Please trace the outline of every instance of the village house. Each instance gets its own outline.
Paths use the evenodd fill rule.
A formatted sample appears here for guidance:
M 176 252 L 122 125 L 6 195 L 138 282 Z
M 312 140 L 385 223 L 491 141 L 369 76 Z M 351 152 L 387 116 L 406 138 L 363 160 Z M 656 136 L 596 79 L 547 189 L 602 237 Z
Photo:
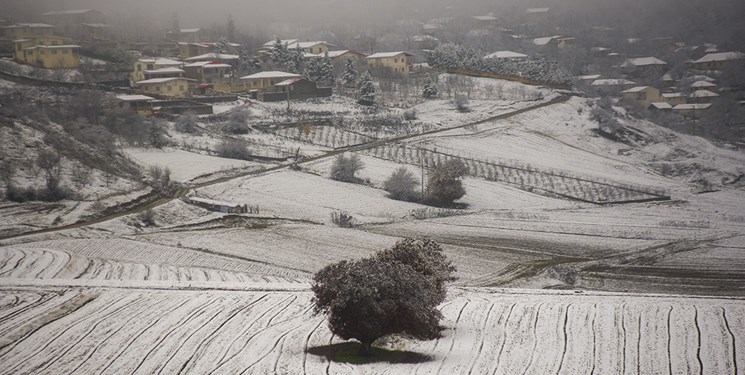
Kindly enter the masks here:
M 713 99 L 719 97 L 719 94 L 713 92 L 708 90 L 700 89 L 693 92 L 689 95 L 693 103 L 711 103 Z
M 144 80 L 150 79 L 157 78 L 171 78 L 182 77 L 186 74 L 184 70 L 176 67 L 164 67 L 166 68 L 161 68 L 153 70 L 148 70 L 144 71 Z
M 674 93 L 665 93 L 661 94 L 662 100 L 667 103 L 674 107 L 680 104 L 686 104 L 687 102 L 687 98 L 685 94 L 676 92 Z
M 673 107 L 669 104 L 665 102 L 652 102 L 647 108 L 647 109 L 655 111 L 667 112 L 671 111 Z
M 715 53 L 710 53 L 691 63 L 693 68 L 699 70 L 721 70 L 729 64 L 741 63 L 740 64 L 745 63 L 745 53 L 739 52 L 719 52 Z
M 332 95 L 332 87 L 320 88 L 312 81 L 302 78 L 291 78 L 278 83 L 263 91 L 257 93 L 257 99 L 263 101 L 276 101 L 300 99 L 305 99 L 321 97 L 328 97 Z
M 165 34 L 165 38 L 176 42 L 197 43 L 204 41 L 204 33 L 202 29 L 198 28 L 182 28 L 177 31 L 173 30 L 167 30 Z
M 190 62 L 209 61 L 211 62 L 214 61 L 232 65 L 236 64 L 240 57 L 237 55 L 220 53 L 216 52 L 208 53 L 184 59 L 184 61 Z
M 219 46 L 217 43 L 212 43 L 182 42 L 178 42 L 179 54 L 181 59 L 187 59 L 204 55 L 215 52 Z M 236 43 L 227 43 L 228 47 L 236 49 L 241 47 L 241 45 Z
M 637 77 L 653 78 L 661 77 L 668 68 L 668 64 L 666 62 L 654 57 L 643 57 L 639 58 L 629 58 L 620 66 L 624 73 Z
M 598 79 L 593 81 L 590 86 L 596 91 L 601 94 L 608 95 L 615 95 L 623 90 L 628 89 L 636 85 L 636 83 L 632 81 L 624 79 Z
M 82 23 L 81 26 L 81 39 L 88 41 L 106 41 L 111 39 L 112 34 L 111 29 L 111 25 L 100 23 Z
M 54 26 L 43 23 L 16 23 L 18 24 L 0 27 L 0 38 L 10 41 L 37 36 L 52 35 L 54 32 Z
M 410 68 L 412 64 L 412 58 L 414 55 L 408 52 L 402 51 L 396 52 L 381 52 L 370 55 L 366 58 L 369 68 L 373 70 L 380 69 L 390 69 L 393 73 L 402 75 L 403 76 L 408 76 L 410 72 Z
M 155 59 L 139 59 L 135 61 L 133 71 L 130 75 L 130 82 L 132 87 L 135 83 L 146 79 L 145 74 L 146 71 L 155 71 L 166 68 L 180 68 L 183 64 L 182 62 L 164 58 L 157 58 Z
M 498 24 L 498 18 L 493 15 L 493 13 L 489 13 L 485 15 L 473 16 L 473 18 L 477 26 L 479 27 L 492 28 L 497 26 Z
M 172 77 L 170 78 L 156 78 L 140 81 L 135 83 L 137 90 L 147 94 L 152 94 L 167 97 L 182 97 L 187 95 L 190 91 L 190 85 L 194 85 L 195 80 L 183 77 Z
M 323 41 L 318 41 L 300 42 L 296 42 L 288 44 L 287 45 L 288 50 L 301 50 L 302 53 L 315 54 L 320 54 L 322 55 L 329 51 L 331 47 L 336 47 L 336 46 L 327 42 Z
M 289 79 L 300 78 L 299 74 L 290 73 L 278 71 L 265 71 L 242 77 L 239 78 L 243 83 L 244 89 L 245 91 L 262 90 L 270 87 L 278 83 Z
M 686 117 L 694 118 L 698 118 L 703 111 L 706 111 L 713 105 L 709 103 L 693 103 L 691 104 L 679 104 L 673 107 L 673 111 L 674 111 Z
M 105 24 L 105 16 L 103 12 L 93 9 L 80 9 L 78 10 L 69 10 L 53 11 L 47 12 L 42 15 L 46 23 L 56 26 L 56 31 L 70 37 L 79 38 L 83 35 L 83 24 Z
M 582 84 L 589 85 L 594 81 L 600 79 L 602 75 L 598 74 L 591 74 L 587 75 L 575 76 L 575 81 Z
M 662 101 L 659 90 L 653 87 L 649 86 L 638 86 L 622 91 L 621 92 L 624 100 L 629 101 L 633 101 L 638 105 L 643 108 L 647 108 L 653 103 L 660 102 Z
M 695 82 L 690 85 L 691 88 L 695 90 L 701 89 L 710 90 L 715 90 L 717 86 L 717 85 L 709 81 L 704 80 L 700 80 Z
M 69 43 L 69 39 L 61 37 L 46 35 L 48 36 L 38 36 L 15 40 L 13 41 L 14 47 L 14 60 L 20 63 L 50 69 L 74 69 L 78 67 L 80 63 L 80 59 L 77 51 L 81 46 Z
M 363 62 L 365 62 L 366 54 L 357 51 L 351 50 L 337 50 L 333 51 L 328 51 L 328 56 L 331 60 L 334 67 L 335 72 L 339 73 L 343 70 L 346 64 L 347 59 L 351 59 L 357 67 L 360 67 Z M 324 58 L 327 54 L 304 54 L 304 58 Z
M 244 88 L 243 82 L 238 80 L 233 80 L 231 75 L 232 67 L 231 65 L 215 61 L 199 61 L 182 66 L 186 73 L 185 76 L 196 81 L 200 89 L 205 89 L 209 88 L 213 90 L 226 93 L 238 91 L 242 91 Z
M 151 97 L 143 95 L 129 95 L 121 94 L 116 96 L 120 107 L 145 116 L 153 116 L 153 107 L 152 103 L 155 99 Z

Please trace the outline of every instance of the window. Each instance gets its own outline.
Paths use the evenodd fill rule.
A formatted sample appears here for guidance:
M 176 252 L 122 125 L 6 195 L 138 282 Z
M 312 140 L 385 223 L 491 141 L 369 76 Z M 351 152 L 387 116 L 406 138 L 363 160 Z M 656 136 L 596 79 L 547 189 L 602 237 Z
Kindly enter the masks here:
M 139 65 L 137 65 L 137 70 L 138 72 L 142 70 L 142 65 L 137 64 Z
M 157 86 L 155 87 L 156 91 L 160 91 L 160 86 Z
M 394 60 L 394 63 L 398 63 L 398 59 L 396 57 Z
M 646 100 L 647 98 L 646 92 L 641 92 L 640 91 L 638 100 Z
M 167 86 L 167 90 L 168 92 L 172 91 L 172 86 Z
M 183 85 L 179 85 L 179 91 L 184 91 L 184 86 Z
M 52 49 L 51 52 L 53 54 L 57 54 L 57 50 L 56 49 Z
M 147 66 L 147 70 L 153 70 L 153 64 L 148 64 Z

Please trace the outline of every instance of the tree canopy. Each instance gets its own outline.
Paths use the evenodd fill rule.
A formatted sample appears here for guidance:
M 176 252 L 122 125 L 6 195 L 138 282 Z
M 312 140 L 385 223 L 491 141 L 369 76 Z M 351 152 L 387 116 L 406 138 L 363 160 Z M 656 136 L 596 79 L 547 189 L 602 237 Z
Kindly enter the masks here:
M 419 339 L 432 339 L 437 337 L 440 331 L 439 323 L 442 316 L 437 306 L 445 300 L 445 282 L 453 280 L 452 273 L 455 269 L 446 258 L 438 244 L 431 240 L 419 241 L 404 239 L 392 248 L 381 252 L 370 258 L 336 263 L 321 269 L 314 277 L 312 289 L 315 294 L 314 303 L 315 312 L 327 314 L 331 331 L 343 339 L 356 339 L 362 344 L 360 350 L 362 355 L 370 355 L 373 341 L 384 336 L 394 334 L 407 334 Z

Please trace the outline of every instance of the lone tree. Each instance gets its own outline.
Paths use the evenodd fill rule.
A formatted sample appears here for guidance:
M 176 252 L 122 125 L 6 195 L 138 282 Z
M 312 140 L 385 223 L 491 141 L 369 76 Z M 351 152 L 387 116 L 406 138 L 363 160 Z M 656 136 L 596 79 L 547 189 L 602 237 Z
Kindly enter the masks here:
M 458 159 L 452 159 L 434 167 L 429 175 L 427 187 L 428 200 L 432 203 L 440 205 L 450 205 L 456 200 L 465 195 L 465 190 L 462 184 L 462 179 L 467 173 L 467 168 L 463 162 Z
M 355 66 L 354 60 L 351 58 L 347 58 L 345 65 L 344 71 L 343 71 L 341 79 L 344 86 L 348 88 L 354 88 L 355 85 L 358 79 L 359 74 Z
M 415 188 L 418 186 L 418 182 L 412 172 L 410 172 L 406 167 L 400 167 L 394 171 L 384 183 L 384 189 L 388 192 L 391 199 L 406 201 L 416 201 L 418 194 Z
M 432 77 L 428 74 L 425 81 L 422 94 L 423 97 L 428 99 L 432 99 L 437 97 L 439 93 L 437 86 L 437 84 L 433 81 Z
M 346 158 L 343 154 L 340 154 L 334 161 L 331 167 L 330 175 L 331 179 L 344 182 L 357 182 L 358 180 L 355 174 L 364 167 L 364 165 L 358 156 L 354 154 Z
M 359 86 L 359 92 L 358 103 L 365 105 L 371 105 L 374 103 L 375 95 L 375 88 L 372 80 L 372 76 L 367 71 L 361 75 L 358 86 Z
M 441 314 L 437 307 L 445 299 L 445 282 L 454 279 L 451 275 L 455 269 L 442 253 L 441 248 L 433 241 L 418 242 L 411 239 L 405 239 L 392 248 L 381 252 L 370 258 L 352 261 L 344 261 L 327 266 L 319 271 L 314 277 L 312 289 L 315 294 L 314 303 L 314 312 L 328 314 L 330 331 L 344 339 L 356 339 L 361 343 L 360 355 L 370 356 L 373 342 L 382 337 L 394 334 L 407 334 L 419 339 L 433 339 L 439 336 Z

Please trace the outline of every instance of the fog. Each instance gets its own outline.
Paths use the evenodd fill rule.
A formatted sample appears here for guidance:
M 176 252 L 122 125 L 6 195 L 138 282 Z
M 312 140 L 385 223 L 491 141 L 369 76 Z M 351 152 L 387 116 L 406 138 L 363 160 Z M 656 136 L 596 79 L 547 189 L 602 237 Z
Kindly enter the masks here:
M 223 27 L 231 15 L 238 30 L 247 33 L 284 34 L 298 36 L 301 32 L 309 36 L 321 31 L 333 30 L 337 33 L 386 32 L 397 20 L 408 19 L 423 21 L 437 17 L 465 17 L 492 12 L 501 19 L 519 22 L 526 9 L 532 7 L 551 7 L 552 24 L 559 29 L 576 31 L 583 27 L 604 25 L 622 29 L 630 36 L 670 36 L 719 43 L 736 47 L 744 42 L 740 36 L 745 29 L 745 0 L 657 0 L 652 2 L 645 0 L 543 0 L 526 1 L 516 0 L 408 0 L 288 0 L 268 1 L 246 0 L 212 0 L 208 1 L 176 0 L 0 0 L 0 17 L 16 22 L 41 20 L 40 13 L 51 10 L 94 8 L 106 13 L 108 23 L 118 26 L 122 31 L 151 32 L 171 27 L 174 14 L 178 16 L 180 27 Z

